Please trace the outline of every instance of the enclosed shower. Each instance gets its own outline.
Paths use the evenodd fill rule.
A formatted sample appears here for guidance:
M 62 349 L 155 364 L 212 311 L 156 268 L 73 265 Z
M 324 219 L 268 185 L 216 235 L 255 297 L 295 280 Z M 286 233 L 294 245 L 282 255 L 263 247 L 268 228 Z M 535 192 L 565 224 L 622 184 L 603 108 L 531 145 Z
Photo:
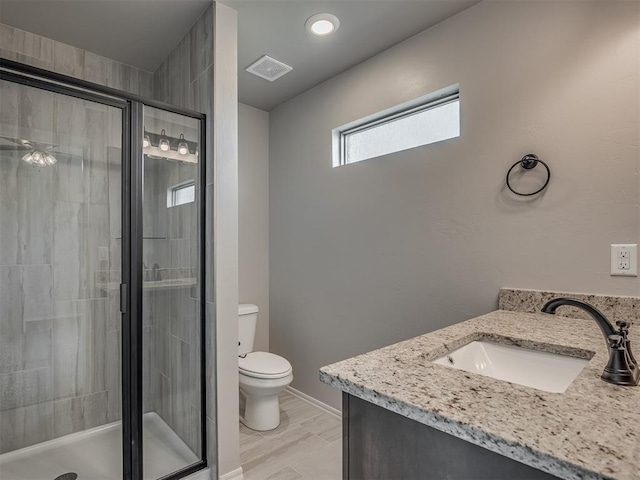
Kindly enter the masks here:
M 142 479 L 177 478 L 206 467 L 204 360 L 204 177 L 204 115 L 83 83 L 11 62 L 3 62 L 0 72 L 0 473 L 2 480 Z

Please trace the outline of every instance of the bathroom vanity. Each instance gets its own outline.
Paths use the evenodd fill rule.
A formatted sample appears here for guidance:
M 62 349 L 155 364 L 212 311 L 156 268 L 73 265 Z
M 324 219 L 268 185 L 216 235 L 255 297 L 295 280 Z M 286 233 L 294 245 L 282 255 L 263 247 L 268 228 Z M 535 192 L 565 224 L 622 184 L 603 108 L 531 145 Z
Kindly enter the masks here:
M 640 476 L 640 387 L 623 387 L 603 382 L 600 377 L 609 357 L 606 344 L 596 322 L 589 318 L 570 318 L 558 315 L 581 315 L 569 309 L 560 311 L 554 316 L 535 312 L 550 298 L 566 294 L 531 293 L 531 297 L 521 302 L 522 291 L 505 290 L 501 295 L 501 307 L 530 311 L 498 311 L 322 368 L 320 372 L 321 381 L 343 391 L 343 479 L 406 479 L 452 478 L 459 479 L 602 479 L 637 480 Z M 559 390 L 544 383 L 535 388 L 438 364 L 433 362 L 478 339 L 490 343 L 520 347 L 550 354 L 552 360 L 566 356 L 582 359 L 584 363 Z M 638 321 L 634 316 L 640 315 L 640 298 L 620 296 L 621 304 L 615 304 L 615 297 L 600 297 L 601 308 L 610 319 Z M 640 348 L 640 327 L 631 327 L 630 338 L 637 352 Z M 526 383 L 532 374 L 525 366 L 516 381 Z M 550 367 L 548 376 L 553 377 L 560 368 Z M 599 301 L 593 296 L 583 296 L 588 301 Z

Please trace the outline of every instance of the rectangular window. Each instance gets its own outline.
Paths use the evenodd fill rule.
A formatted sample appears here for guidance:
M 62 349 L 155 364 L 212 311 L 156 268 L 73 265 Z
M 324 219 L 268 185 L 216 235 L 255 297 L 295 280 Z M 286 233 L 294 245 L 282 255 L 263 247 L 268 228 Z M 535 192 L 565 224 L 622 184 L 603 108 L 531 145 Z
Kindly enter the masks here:
M 191 180 L 172 187 L 167 190 L 167 208 L 173 207 L 194 202 L 195 200 L 195 180 Z
M 339 141 L 339 148 L 334 148 L 334 167 L 353 163 L 453 138 L 460 136 L 460 110 L 459 93 L 457 89 L 452 94 L 451 90 L 446 94 L 440 93 L 429 95 L 431 99 L 411 102 L 408 108 L 406 103 L 393 110 L 381 113 L 334 131 L 334 141 Z

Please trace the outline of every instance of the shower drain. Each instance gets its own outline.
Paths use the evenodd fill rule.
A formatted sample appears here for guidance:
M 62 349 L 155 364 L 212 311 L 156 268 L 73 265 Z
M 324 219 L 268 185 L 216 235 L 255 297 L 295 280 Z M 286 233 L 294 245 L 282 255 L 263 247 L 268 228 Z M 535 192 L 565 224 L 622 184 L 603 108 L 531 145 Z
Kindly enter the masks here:
M 70 473 L 65 473 L 55 478 L 54 480 L 76 480 L 78 476 L 77 474 L 73 472 L 68 472 Z

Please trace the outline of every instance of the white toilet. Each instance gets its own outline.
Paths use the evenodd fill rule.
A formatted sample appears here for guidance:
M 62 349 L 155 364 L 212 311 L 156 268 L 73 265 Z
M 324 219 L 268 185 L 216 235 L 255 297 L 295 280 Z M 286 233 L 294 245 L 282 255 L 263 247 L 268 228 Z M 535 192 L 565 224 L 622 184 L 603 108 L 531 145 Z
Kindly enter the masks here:
M 239 385 L 241 394 L 245 401 L 244 415 L 241 414 L 240 419 L 243 424 L 254 430 L 263 431 L 275 429 L 280 423 L 280 416 L 278 394 L 292 382 L 293 377 L 291 364 L 284 358 L 268 352 L 253 352 L 258 310 L 257 305 L 247 304 L 240 304 L 238 309 L 239 337 Z

